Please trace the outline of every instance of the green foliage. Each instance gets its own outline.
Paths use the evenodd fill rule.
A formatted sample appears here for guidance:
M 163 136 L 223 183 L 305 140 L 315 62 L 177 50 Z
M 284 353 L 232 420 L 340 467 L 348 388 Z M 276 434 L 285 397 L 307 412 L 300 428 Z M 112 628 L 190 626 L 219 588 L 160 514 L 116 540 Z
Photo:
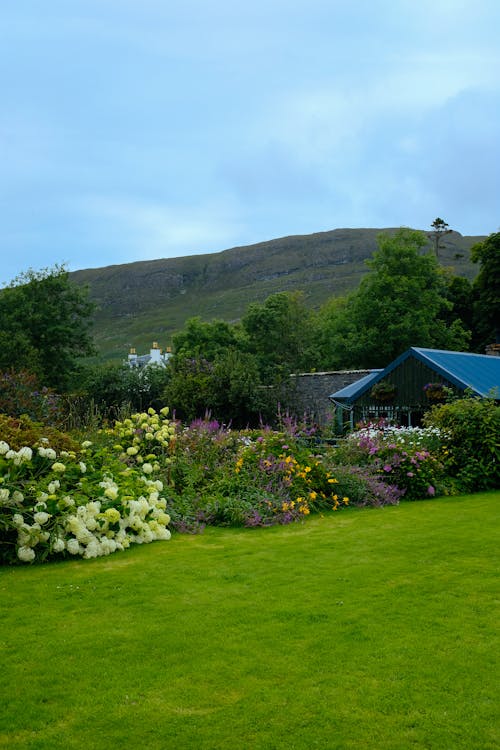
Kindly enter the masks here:
M 67 271 L 62 266 L 56 266 L 52 269 L 36 272 L 31 270 L 19 276 L 10 286 L 0 290 L 0 317 L 3 326 L 0 335 L 0 369 L 27 370 L 38 376 L 41 384 L 61 392 L 68 390 L 77 377 L 79 360 L 93 352 L 93 345 L 90 333 L 91 318 L 94 308 L 88 297 L 87 290 L 70 281 Z
M 256 424 L 271 413 L 271 394 L 262 388 L 256 358 L 250 354 L 231 347 L 226 350 L 222 349 L 212 362 L 204 358 L 193 358 L 182 355 L 175 355 L 169 366 L 170 378 L 163 394 L 164 402 L 172 404 L 178 418 L 188 422 L 209 415 L 222 422 L 238 427 L 244 427 L 250 424 Z
M 103 416 L 109 417 L 122 407 L 127 407 L 131 411 L 142 411 L 151 408 L 159 409 L 164 406 L 163 393 L 170 379 L 170 368 L 152 364 L 142 368 L 134 368 L 121 364 L 106 363 L 85 368 L 82 376 L 80 393 L 84 394 L 82 409 L 86 408 L 90 399 L 94 402 Z
M 53 425 L 60 424 L 63 420 L 63 407 L 61 397 L 51 389 L 40 386 L 35 375 L 23 370 L 17 371 L 12 370 L 0 374 L 0 413 L 15 417 L 27 414 L 31 419 Z
M 194 317 L 187 320 L 182 330 L 173 336 L 174 350 L 176 355 L 184 358 L 199 359 L 203 358 L 212 362 L 220 354 L 224 352 L 229 348 L 235 348 L 238 344 L 237 328 L 222 320 L 214 320 L 210 322 L 203 322 L 200 317 Z
M 0 560 L 4 562 L 31 562 L 72 555 L 93 558 L 127 548 L 134 543 L 142 544 L 171 537 L 167 528 L 170 518 L 165 512 L 166 500 L 160 496 L 164 484 L 154 476 L 161 464 L 167 466 L 169 445 L 174 429 L 165 417 L 154 413 L 138 415 L 102 433 L 97 445 L 85 440 L 76 450 L 56 450 L 46 436 L 29 442 L 17 450 L 4 440 L 0 441 Z M 23 438 L 31 438 L 29 426 L 23 429 Z M 120 439 L 124 445 L 115 444 Z
M 403 228 L 394 235 L 382 234 L 378 238 L 379 248 L 368 263 L 371 273 L 362 280 L 358 290 L 349 297 L 344 307 L 334 312 L 329 327 L 332 339 L 333 365 L 344 367 L 382 367 L 412 346 L 418 346 L 457 349 L 467 348 L 468 335 L 457 318 L 449 327 L 442 317 L 451 305 L 446 299 L 446 278 L 440 271 L 435 256 L 429 253 L 421 254 L 427 240 L 423 233 Z
M 55 450 L 76 450 L 78 445 L 70 434 L 47 424 L 32 420 L 29 416 L 25 415 L 18 417 L 12 417 L 4 414 L 0 414 L 0 440 L 6 441 L 13 450 L 19 450 L 24 446 L 37 446 L 43 444 L 46 440 Z
M 477 351 L 484 352 L 485 346 L 495 342 L 500 334 L 500 233 L 493 233 L 483 242 L 475 245 L 471 250 L 471 259 L 476 263 L 480 263 L 480 269 L 473 285 L 473 296 L 474 344 Z
M 189 422 L 198 417 L 202 417 L 212 410 L 212 387 L 214 367 L 212 363 L 205 359 L 200 359 L 176 356 L 171 363 L 172 372 L 169 382 L 164 392 L 165 402 L 171 404 L 178 418 Z
M 442 456 L 446 472 L 455 479 L 460 488 L 474 491 L 500 487 L 500 408 L 494 399 L 464 398 L 434 407 L 425 417 L 425 424 L 441 429 L 445 443 Z
M 424 429 L 420 428 L 388 427 L 383 424 L 379 426 L 364 426 L 349 435 L 336 451 L 337 461 L 345 465 L 368 468 L 374 476 L 399 491 L 398 497 L 404 496 L 405 500 L 417 500 L 442 494 L 448 490 L 444 468 L 439 458 L 441 443 L 440 431 L 435 428 Z
M 310 347 L 312 323 L 311 312 L 307 309 L 302 293 L 279 292 L 268 297 L 263 304 L 257 303 L 250 304 L 241 321 L 248 338 L 250 351 L 256 355 L 263 383 L 272 383 L 293 372 L 305 371 L 315 366 L 315 353 Z
M 268 526 L 293 522 L 321 509 L 335 509 L 349 504 L 348 496 L 340 496 L 336 488 L 337 481 L 327 462 L 312 454 L 307 444 L 283 433 L 268 430 L 233 432 L 222 427 L 215 421 L 199 421 L 178 433 L 172 458 L 170 499 L 168 509 L 174 527 L 182 531 L 193 531 L 205 524 L 222 525 Z
M 446 324 L 451 326 L 457 319 L 464 329 L 471 331 L 473 327 L 473 305 L 472 301 L 473 295 L 473 289 L 471 283 L 467 278 L 456 276 L 450 276 L 447 282 L 446 291 L 446 298 L 450 305 L 449 309 L 441 313 L 442 318 Z

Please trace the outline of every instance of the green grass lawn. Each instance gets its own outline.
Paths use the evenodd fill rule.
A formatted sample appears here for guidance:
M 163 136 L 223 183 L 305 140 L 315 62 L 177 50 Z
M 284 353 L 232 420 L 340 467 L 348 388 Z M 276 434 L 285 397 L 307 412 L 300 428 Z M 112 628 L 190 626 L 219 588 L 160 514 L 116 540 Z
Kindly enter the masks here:
M 499 492 L 413 503 L 381 509 L 348 510 L 307 519 L 303 524 L 265 529 L 208 529 L 198 536 L 182 536 L 90 561 L 75 560 L 35 567 L 4 568 L 0 572 L 1 608 L 0 747 L 12 750 L 107 750 L 111 748 L 221 750 L 293 749 L 434 750 L 497 750 L 500 742 L 496 727 L 498 716 L 498 518 Z

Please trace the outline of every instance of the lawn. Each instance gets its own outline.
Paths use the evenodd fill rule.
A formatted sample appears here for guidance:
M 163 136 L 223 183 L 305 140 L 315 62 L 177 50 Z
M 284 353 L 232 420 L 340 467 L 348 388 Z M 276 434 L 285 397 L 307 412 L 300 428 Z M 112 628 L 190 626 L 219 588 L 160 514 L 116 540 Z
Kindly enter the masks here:
M 208 528 L 200 535 L 175 535 L 170 542 L 158 542 L 89 561 L 78 560 L 0 570 L 1 607 L 0 644 L 2 653 L 0 719 L 0 747 L 12 750 L 108 750 L 112 747 L 184 750 L 303 750 L 362 750 L 496 750 L 500 745 L 496 724 L 498 704 L 498 516 L 500 493 L 494 492 L 372 509 L 348 509 L 284 527 L 245 529 Z

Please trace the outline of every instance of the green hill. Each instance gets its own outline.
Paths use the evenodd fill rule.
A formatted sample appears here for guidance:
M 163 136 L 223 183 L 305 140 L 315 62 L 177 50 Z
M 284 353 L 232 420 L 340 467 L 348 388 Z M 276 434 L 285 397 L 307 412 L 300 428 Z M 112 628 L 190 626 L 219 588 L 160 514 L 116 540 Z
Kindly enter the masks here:
M 281 291 L 302 291 L 308 304 L 314 309 L 330 297 L 342 295 L 356 288 L 367 269 L 364 261 L 377 249 L 376 238 L 381 231 L 393 232 L 397 229 L 337 229 L 309 235 L 285 237 L 244 247 L 238 247 L 211 254 L 137 262 L 72 272 L 69 277 L 76 283 L 89 286 L 91 298 L 99 305 L 95 317 L 95 339 L 101 359 L 119 359 L 125 357 L 129 347 L 134 346 L 140 352 L 148 350 L 153 340 L 158 341 L 163 348 L 168 345 L 174 332 L 180 329 L 188 317 L 199 316 L 207 321 L 217 318 L 233 322 L 239 319 L 252 301 L 265 301 L 270 294 Z M 452 232 L 443 238 L 439 261 L 444 266 L 451 267 L 456 274 L 473 279 L 477 269 L 470 261 L 470 247 L 484 237 L 465 237 L 456 232 Z

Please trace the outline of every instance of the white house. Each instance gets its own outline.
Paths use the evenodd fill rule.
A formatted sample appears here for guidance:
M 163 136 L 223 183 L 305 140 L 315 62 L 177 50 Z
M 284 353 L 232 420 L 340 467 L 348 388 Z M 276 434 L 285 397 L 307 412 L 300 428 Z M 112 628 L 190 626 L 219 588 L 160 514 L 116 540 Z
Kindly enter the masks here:
M 170 347 L 167 347 L 165 352 L 160 349 L 157 342 L 153 342 L 149 354 L 141 355 L 137 355 L 135 348 L 131 348 L 128 357 L 127 362 L 131 368 L 142 368 L 147 366 L 154 365 L 162 367 L 166 367 L 167 364 L 172 355 Z

